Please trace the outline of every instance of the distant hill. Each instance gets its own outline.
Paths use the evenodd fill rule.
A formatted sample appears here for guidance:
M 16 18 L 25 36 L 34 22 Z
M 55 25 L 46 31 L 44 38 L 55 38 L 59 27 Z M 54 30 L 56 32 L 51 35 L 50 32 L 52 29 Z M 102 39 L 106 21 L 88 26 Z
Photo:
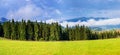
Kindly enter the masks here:
M 0 22 L 4 22 L 8 21 L 8 19 L 3 17 L 1 17 L 0 20 Z
M 82 21 L 80 22 L 91 20 L 89 19 L 93 19 L 97 21 L 103 19 L 101 20 L 105 19 L 109 19 L 110 18 L 98 17 L 82 17 L 78 18 L 73 18 L 65 21 L 72 22 L 73 22 Z

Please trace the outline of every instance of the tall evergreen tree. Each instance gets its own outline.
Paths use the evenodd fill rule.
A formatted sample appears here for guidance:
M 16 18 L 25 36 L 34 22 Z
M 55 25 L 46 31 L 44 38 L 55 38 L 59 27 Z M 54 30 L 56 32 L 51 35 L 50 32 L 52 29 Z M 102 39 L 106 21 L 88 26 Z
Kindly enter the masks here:
M 79 25 L 76 25 L 75 30 L 75 40 L 80 40 L 80 30 L 79 27 L 80 29 Z
M 37 20 L 34 25 L 34 40 L 36 40 L 37 42 L 39 35 L 39 23 L 38 25 Z
M 17 35 L 17 31 L 16 22 L 15 24 L 14 19 L 12 19 L 11 28 L 11 39 L 16 39 Z
M 60 34 L 59 36 L 60 33 L 58 31 L 59 27 L 58 29 L 58 23 L 52 23 L 51 27 L 50 28 L 50 40 L 60 40 Z
M 49 40 L 50 33 L 50 29 L 48 24 L 47 26 L 46 22 L 43 27 L 44 27 L 43 30 L 43 39 L 47 41 Z
M 5 38 L 7 38 L 11 39 L 10 35 L 11 37 L 11 24 L 9 20 L 7 23 L 6 21 L 3 25 L 4 35 Z
M 42 26 L 44 26 L 42 20 L 39 24 L 39 31 L 38 40 L 43 40 L 43 36 L 42 38 L 43 34 L 42 36 L 43 29 L 44 27 Z
M 20 22 L 16 21 L 16 25 L 14 26 L 16 26 L 15 31 L 16 29 L 15 33 L 16 31 L 16 39 L 18 40 L 20 36 Z
M 80 31 L 81 35 L 80 38 L 81 40 L 85 40 L 88 39 L 87 36 L 86 31 L 86 27 L 84 25 L 80 27 Z
M 34 27 L 33 23 L 29 20 L 28 19 L 27 26 L 27 40 L 33 40 L 34 38 L 33 39 L 34 35 Z
M 3 30 L 3 26 L 0 21 L 0 37 L 2 37 L 4 36 L 3 33 L 4 35 Z
M 19 28 L 19 36 L 20 34 L 19 39 L 22 40 L 26 40 L 26 35 L 27 37 L 26 32 L 26 23 L 23 19 L 19 26 L 20 30 Z

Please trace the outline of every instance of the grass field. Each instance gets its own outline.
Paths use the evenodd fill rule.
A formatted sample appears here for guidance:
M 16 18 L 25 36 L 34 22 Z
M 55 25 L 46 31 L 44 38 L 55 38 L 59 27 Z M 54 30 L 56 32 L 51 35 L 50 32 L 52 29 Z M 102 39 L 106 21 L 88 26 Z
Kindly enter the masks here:
M 39 41 L 40 42 L 32 41 L 17 41 L 13 40 L 15 41 L 12 40 L 0 39 L 0 55 L 120 55 L 120 38 L 115 38 L 117 39 L 113 39 L 99 40 L 93 40 L 77 41 L 65 41 L 49 42 L 41 42 Z

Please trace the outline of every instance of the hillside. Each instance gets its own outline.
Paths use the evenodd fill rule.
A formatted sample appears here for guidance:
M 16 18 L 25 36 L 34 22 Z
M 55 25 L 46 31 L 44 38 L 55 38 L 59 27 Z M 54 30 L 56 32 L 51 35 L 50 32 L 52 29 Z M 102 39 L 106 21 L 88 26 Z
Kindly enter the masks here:
M 119 48 L 120 44 L 119 45 L 120 41 L 120 38 L 115 38 L 117 39 L 113 39 L 97 40 L 93 40 L 77 41 L 60 41 L 56 42 L 52 41 L 48 42 L 44 42 L 44 41 L 40 42 L 34 41 L 36 42 L 30 41 L 18 41 L 12 40 L 0 39 L 0 55 L 120 55 L 120 46 Z

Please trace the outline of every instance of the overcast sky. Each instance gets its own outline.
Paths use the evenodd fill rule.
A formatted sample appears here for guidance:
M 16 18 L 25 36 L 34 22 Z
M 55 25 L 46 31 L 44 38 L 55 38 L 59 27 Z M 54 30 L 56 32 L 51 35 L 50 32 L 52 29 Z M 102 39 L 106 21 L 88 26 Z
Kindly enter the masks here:
M 9 19 L 13 19 L 14 18 L 15 20 L 19 20 L 23 19 L 28 20 L 28 19 L 33 20 L 39 20 L 37 21 L 44 20 L 55 19 L 59 20 L 63 20 L 79 17 L 102 17 L 117 18 L 116 20 L 119 19 L 120 15 L 120 0 L 0 0 L 0 17 L 5 17 Z

